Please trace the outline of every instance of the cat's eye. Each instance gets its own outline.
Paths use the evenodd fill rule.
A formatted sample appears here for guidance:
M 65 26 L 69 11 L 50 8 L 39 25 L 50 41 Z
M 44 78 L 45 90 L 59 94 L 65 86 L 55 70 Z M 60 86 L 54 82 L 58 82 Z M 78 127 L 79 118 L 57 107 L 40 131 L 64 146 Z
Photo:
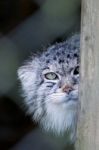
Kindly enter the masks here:
M 58 75 L 56 73 L 52 72 L 49 72 L 45 74 L 45 78 L 49 80 L 55 80 L 59 79 Z
M 74 70 L 73 71 L 73 75 L 79 75 L 79 66 L 76 66 Z

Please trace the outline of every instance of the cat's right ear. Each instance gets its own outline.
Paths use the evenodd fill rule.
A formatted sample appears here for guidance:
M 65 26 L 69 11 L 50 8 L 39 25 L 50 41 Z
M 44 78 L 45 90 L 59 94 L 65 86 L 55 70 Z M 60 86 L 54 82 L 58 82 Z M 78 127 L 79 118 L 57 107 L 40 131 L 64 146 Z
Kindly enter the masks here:
M 29 88 L 29 87 L 33 86 L 33 84 L 35 81 L 37 77 L 37 73 L 36 72 L 38 65 L 37 61 L 31 61 L 33 62 L 28 62 L 28 63 L 20 67 L 19 68 L 17 72 L 18 76 L 18 78 L 20 81 L 23 89 L 27 90 L 28 92 Z
M 32 83 L 35 77 L 36 76 L 34 71 L 32 66 L 32 69 L 31 67 L 27 65 L 23 65 L 25 66 L 22 66 L 18 69 L 17 74 L 18 74 L 18 78 L 24 86 L 24 83 L 26 87 L 27 86 L 31 83 Z
M 27 70 L 25 66 L 21 66 L 21 68 L 20 66 L 17 72 L 18 76 L 19 81 L 20 80 L 24 80 Z
M 29 80 L 29 76 L 30 78 L 33 74 L 34 67 L 35 65 L 35 61 L 31 60 L 33 61 L 28 61 L 23 64 L 23 66 L 19 67 L 17 71 L 18 78 L 20 81 Z

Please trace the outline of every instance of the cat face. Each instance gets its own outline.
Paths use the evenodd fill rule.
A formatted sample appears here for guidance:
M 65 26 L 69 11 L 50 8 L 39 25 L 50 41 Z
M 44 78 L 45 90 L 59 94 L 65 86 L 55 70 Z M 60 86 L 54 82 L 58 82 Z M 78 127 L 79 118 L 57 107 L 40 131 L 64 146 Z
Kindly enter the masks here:
M 67 41 L 63 43 L 57 44 L 53 46 L 48 48 L 47 52 L 44 52 L 42 55 L 31 60 L 23 66 L 19 68 L 18 73 L 19 77 L 21 81 L 23 92 L 23 94 L 25 98 L 24 102 L 27 108 L 27 113 L 29 113 L 35 121 L 40 123 L 46 130 L 49 130 L 54 132 L 58 134 L 63 134 L 68 130 L 72 131 L 71 132 L 71 139 L 73 139 L 75 134 L 77 120 L 78 104 L 78 95 L 79 73 L 79 37 L 77 34 Z

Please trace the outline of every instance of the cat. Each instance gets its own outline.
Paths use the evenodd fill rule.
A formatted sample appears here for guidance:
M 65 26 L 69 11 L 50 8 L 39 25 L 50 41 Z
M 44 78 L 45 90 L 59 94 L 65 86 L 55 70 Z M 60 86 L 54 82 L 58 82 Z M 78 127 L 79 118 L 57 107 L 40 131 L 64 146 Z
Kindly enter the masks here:
M 26 111 L 26 113 L 30 115 L 34 121 L 40 124 L 40 126 L 44 128 L 47 132 L 51 132 L 56 134 L 58 136 L 68 133 L 69 137 L 71 143 L 74 143 L 76 138 L 76 130 L 78 117 L 79 103 L 78 95 L 79 91 L 78 89 L 79 83 L 79 64 L 80 60 L 79 56 L 80 50 L 80 37 L 79 33 L 75 33 L 65 41 L 60 43 L 57 43 L 47 48 L 47 50 L 38 55 L 32 56 L 31 59 L 26 61 L 23 66 L 21 66 L 18 70 L 18 77 L 21 83 L 22 89 L 22 95 L 24 98 L 24 103 L 23 101 Z

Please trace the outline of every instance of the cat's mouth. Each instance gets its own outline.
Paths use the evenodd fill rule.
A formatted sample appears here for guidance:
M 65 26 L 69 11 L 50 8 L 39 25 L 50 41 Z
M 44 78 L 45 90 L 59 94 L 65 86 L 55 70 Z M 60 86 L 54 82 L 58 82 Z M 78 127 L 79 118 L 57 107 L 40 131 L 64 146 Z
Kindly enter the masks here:
M 72 101 L 77 101 L 78 99 L 78 91 L 76 90 L 72 91 L 68 96 L 68 100 L 65 102 Z
M 67 99 L 62 100 L 61 103 L 66 103 L 73 102 L 77 102 L 78 99 L 76 98 L 72 98 L 68 96 L 68 97 L 65 98 Z
M 73 102 L 77 102 L 78 100 L 78 92 L 76 91 L 72 91 L 72 92 L 68 94 L 66 93 L 61 92 L 59 93 L 54 93 L 50 95 L 49 96 L 49 97 L 52 103 L 58 103 L 56 104 L 64 103 Z
M 65 101 L 67 102 L 71 101 L 75 101 L 75 102 L 79 99 L 77 98 L 69 98 Z

